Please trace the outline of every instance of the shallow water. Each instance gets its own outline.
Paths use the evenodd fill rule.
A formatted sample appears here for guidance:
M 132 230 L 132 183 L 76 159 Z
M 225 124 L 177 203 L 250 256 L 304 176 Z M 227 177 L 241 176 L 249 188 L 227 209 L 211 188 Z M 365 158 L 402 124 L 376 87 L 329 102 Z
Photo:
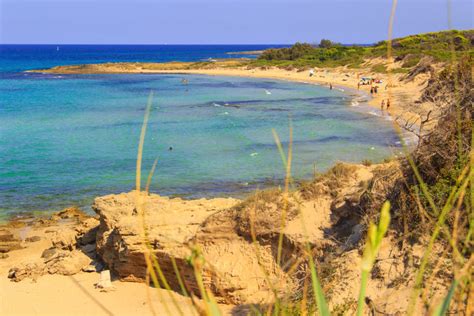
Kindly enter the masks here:
M 280 184 L 285 172 L 271 132 L 275 127 L 286 149 L 288 144 L 289 122 L 291 117 L 294 132 L 293 149 L 293 177 L 308 178 L 317 170 L 321 172 L 339 160 L 357 162 L 367 159 L 377 162 L 390 155 L 398 139 L 389 121 L 373 115 L 363 106 L 352 106 L 354 99 L 349 93 L 317 86 L 273 80 L 191 75 L 63 75 L 29 74 L 11 71 L 3 73 L 0 82 L 0 213 L 4 215 L 24 211 L 54 211 L 73 204 L 88 208 L 95 196 L 132 190 L 134 186 L 136 156 L 140 130 L 149 93 L 154 92 L 153 102 L 144 150 L 143 171 L 147 174 L 156 157 L 159 163 L 150 189 L 160 194 L 190 197 L 235 196 L 266 185 Z M 181 83 L 183 78 L 188 80 L 188 84 Z

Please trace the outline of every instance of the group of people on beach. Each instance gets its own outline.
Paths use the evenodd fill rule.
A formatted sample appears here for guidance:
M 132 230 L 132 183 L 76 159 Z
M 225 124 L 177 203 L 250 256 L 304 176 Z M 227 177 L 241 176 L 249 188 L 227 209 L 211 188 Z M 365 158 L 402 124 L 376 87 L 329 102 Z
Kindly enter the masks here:
M 371 84 L 370 93 L 373 97 L 373 95 L 378 93 L 378 85 L 375 84 L 378 83 L 382 83 L 382 80 L 378 79 L 369 79 L 371 80 L 359 81 L 357 86 L 359 91 L 360 85 Z M 391 106 L 390 99 L 384 100 L 386 99 L 382 99 L 381 104 L 381 110 L 383 111 L 384 109 L 389 110 L 390 106 Z M 314 71 L 312 68 L 309 73 L 310 77 L 314 76 Z M 329 89 L 332 91 L 333 87 L 332 83 L 328 82 Z
M 383 111 L 385 106 L 386 110 L 389 110 L 391 104 L 390 103 L 390 99 L 387 99 L 387 102 L 385 102 L 384 98 L 381 103 L 381 110 Z
M 370 91 L 371 95 L 377 94 L 378 92 L 378 86 L 376 85 L 372 85 Z

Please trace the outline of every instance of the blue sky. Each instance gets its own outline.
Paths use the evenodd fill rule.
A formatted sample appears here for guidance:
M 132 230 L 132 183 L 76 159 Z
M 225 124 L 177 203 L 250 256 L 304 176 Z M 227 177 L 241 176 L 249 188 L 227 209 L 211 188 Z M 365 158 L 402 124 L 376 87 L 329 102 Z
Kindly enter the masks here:
M 371 43 L 386 38 L 392 0 L 129 0 L 0 0 L 0 43 L 110 44 L 212 44 L 293 43 L 297 41 L 317 42 L 323 37 L 345 43 Z M 399 0 L 394 27 L 395 36 L 448 29 L 448 19 L 447 0 Z M 452 28 L 473 29 L 473 0 L 451 0 Z

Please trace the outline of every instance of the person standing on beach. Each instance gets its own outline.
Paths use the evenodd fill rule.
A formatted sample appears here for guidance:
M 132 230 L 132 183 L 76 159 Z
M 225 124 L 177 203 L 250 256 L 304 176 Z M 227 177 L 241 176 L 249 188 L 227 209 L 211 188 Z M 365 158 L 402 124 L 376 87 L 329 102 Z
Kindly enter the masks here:
M 334 89 L 333 88 L 332 83 L 330 83 L 329 87 L 330 85 L 330 90 Z
M 388 110 L 390 106 L 390 99 L 387 99 L 386 109 Z

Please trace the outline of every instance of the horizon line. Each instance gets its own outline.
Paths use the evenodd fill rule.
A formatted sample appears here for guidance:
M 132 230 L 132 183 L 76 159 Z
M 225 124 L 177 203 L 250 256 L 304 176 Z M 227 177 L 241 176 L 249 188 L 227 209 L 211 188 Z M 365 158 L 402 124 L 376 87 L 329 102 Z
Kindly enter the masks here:
M 291 46 L 297 43 L 305 43 L 313 45 L 317 45 L 317 42 L 297 42 L 299 41 L 291 43 L 226 43 L 214 44 L 210 43 L 202 44 L 198 44 L 194 43 L 188 44 L 181 43 L 177 44 L 173 44 L 163 43 L 159 44 L 155 43 L 143 44 L 144 43 L 136 44 L 126 44 L 122 43 L 118 44 L 114 43 L 101 44 L 95 43 L 68 43 L 64 44 L 54 43 L 0 43 L 0 46 L 12 45 L 19 46 L 25 46 L 29 45 L 33 46 L 269 46 L 273 45 L 284 46 Z M 348 46 L 353 45 L 373 45 L 377 42 L 372 42 L 370 43 L 337 43 L 339 44 Z

